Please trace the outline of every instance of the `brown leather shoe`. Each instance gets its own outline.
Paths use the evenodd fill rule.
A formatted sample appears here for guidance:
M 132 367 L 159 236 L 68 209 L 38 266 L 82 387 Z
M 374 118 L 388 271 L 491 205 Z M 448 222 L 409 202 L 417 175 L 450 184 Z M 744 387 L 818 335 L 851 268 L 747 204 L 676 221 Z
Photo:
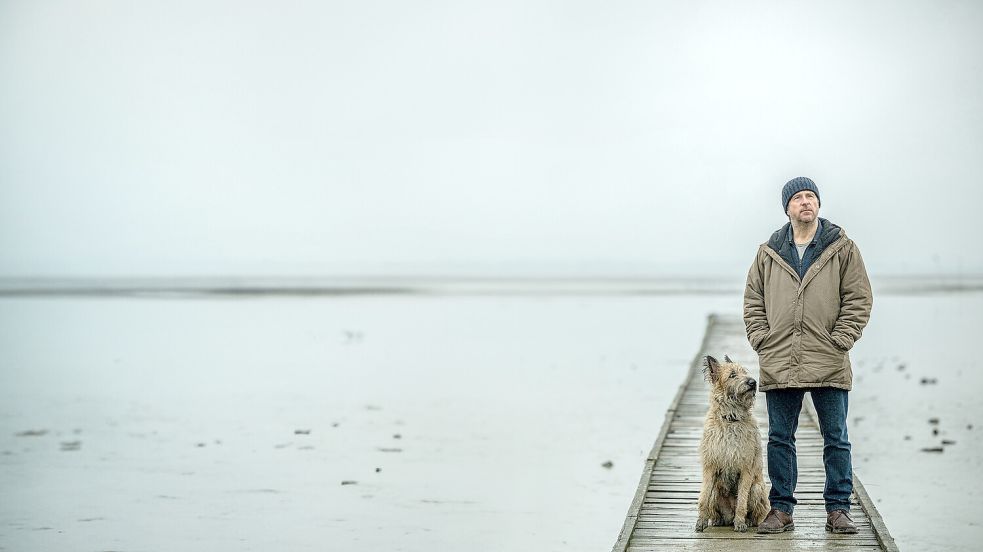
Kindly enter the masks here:
M 827 531 L 840 534 L 854 534 L 858 532 L 857 526 L 850 517 L 848 512 L 844 510 L 835 510 L 828 514 L 827 521 L 825 527 Z
M 792 516 L 780 510 L 773 508 L 762 522 L 758 526 L 757 533 L 761 534 L 782 533 L 782 532 L 794 530 L 794 524 Z

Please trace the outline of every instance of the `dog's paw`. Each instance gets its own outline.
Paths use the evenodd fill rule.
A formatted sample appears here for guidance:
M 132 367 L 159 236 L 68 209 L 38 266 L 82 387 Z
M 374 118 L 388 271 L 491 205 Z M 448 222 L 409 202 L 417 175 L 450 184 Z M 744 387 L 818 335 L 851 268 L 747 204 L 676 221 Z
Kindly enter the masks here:
M 734 531 L 743 533 L 748 531 L 748 526 L 745 520 L 735 519 L 734 524 Z
M 710 525 L 709 520 L 701 517 L 697 520 L 695 528 L 696 532 L 701 532 Z

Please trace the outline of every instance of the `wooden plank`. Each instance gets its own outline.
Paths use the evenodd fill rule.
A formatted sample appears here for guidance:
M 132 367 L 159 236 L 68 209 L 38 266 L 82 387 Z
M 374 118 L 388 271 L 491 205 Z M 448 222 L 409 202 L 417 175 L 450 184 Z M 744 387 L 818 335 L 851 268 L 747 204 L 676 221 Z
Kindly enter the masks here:
M 674 526 L 663 525 L 656 529 L 644 528 L 636 528 L 632 540 L 634 544 L 650 538 L 656 539 L 691 540 L 734 540 L 738 541 L 761 540 L 766 536 L 760 536 L 753 532 L 740 533 L 735 531 L 730 527 L 718 527 L 710 528 L 701 533 L 694 532 L 692 527 L 684 528 L 678 525 Z M 804 527 L 797 525 L 794 531 L 767 536 L 768 540 L 781 540 L 794 541 L 798 540 L 823 539 L 833 535 L 826 533 L 824 524 L 819 526 L 811 525 Z M 854 535 L 835 535 L 838 542 L 849 542 L 858 545 L 880 547 L 879 543 L 872 532 L 867 532 L 866 536 L 862 534 Z
M 747 345 L 740 320 L 711 315 L 708 319 L 702 344 L 667 411 L 659 434 L 646 461 L 641 478 L 613 552 L 645 552 L 659 550 L 898 550 L 858 476 L 854 475 L 855 494 L 851 498 L 852 514 L 860 533 L 853 535 L 834 535 L 825 531 L 826 511 L 822 493 L 825 486 L 825 473 L 822 457 L 823 444 L 813 406 L 807 395 L 797 432 L 798 482 L 797 489 L 796 530 L 776 535 L 734 532 L 731 527 L 713 527 L 701 533 L 695 532 L 696 508 L 702 477 L 698 448 L 709 398 L 708 386 L 703 380 L 700 368 L 704 354 L 725 352 L 742 363 L 753 373 L 756 369 L 756 357 Z M 767 417 L 764 398 L 755 404 L 755 414 L 762 429 L 764 445 L 767 437 Z
M 647 539 L 632 544 L 626 552 L 663 552 L 667 551 L 682 552 L 731 552 L 735 550 L 743 549 L 764 552 L 788 552 L 792 550 L 799 550 L 813 552 L 843 552 L 853 550 L 881 550 L 877 545 L 869 546 L 857 545 L 851 542 L 832 539 L 790 540 L 770 539 L 770 536 L 761 536 L 745 541 L 736 541 L 729 539 L 684 540 L 680 539 Z
M 664 526 L 668 527 L 679 524 L 686 525 L 691 533 L 697 517 L 695 513 L 689 513 L 685 511 L 675 510 L 675 514 L 640 515 L 636 525 L 636 530 L 645 529 L 656 529 Z M 796 511 L 796 529 L 810 530 L 818 532 L 824 532 L 826 517 L 825 512 L 804 515 L 800 518 Z M 862 520 L 858 520 L 857 524 L 869 526 L 870 522 L 867 517 Z M 726 526 L 727 530 L 732 530 L 732 526 Z M 874 538 L 872 533 L 865 537 Z

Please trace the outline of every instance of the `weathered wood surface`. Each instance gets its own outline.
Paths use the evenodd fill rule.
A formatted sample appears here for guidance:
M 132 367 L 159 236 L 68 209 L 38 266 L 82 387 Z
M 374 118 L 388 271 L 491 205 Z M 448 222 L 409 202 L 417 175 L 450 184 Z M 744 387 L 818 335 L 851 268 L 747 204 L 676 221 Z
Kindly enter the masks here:
M 825 531 L 826 514 L 822 494 L 825 482 L 822 458 L 823 443 L 808 394 L 800 419 L 796 440 L 799 474 L 795 494 L 798 501 L 794 516 L 796 526 L 794 531 L 773 535 L 734 532 L 731 527 L 711 527 L 700 533 L 696 532 L 697 504 L 702 478 L 697 447 L 700 440 L 709 398 L 708 384 L 702 379 L 701 360 L 707 353 L 721 359 L 725 354 L 743 365 L 757 377 L 757 357 L 746 341 L 743 321 L 712 314 L 709 318 L 702 345 L 666 414 L 664 423 L 646 462 L 638 488 L 613 552 L 753 550 L 757 551 L 898 550 L 873 503 L 855 473 L 851 515 L 860 529 L 857 535 L 834 535 Z M 767 418 L 764 396 L 759 394 L 754 409 L 761 428 L 764 448 L 767 440 Z M 769 481 L 765 464 L 765 482 Z

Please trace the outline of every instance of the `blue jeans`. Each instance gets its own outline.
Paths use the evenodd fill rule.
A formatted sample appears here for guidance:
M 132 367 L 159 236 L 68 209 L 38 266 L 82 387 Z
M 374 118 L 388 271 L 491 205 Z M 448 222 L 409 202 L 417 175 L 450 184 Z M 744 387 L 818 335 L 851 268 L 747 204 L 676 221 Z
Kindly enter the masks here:
M 826 480 L 823 494 L 827 513 L 838 509 L 850 511 L 850 498 L 853 488 L 851 450 L 846 424 L 849 392 L 838 388 L 824 387 L 809 389 L 819 420 L 820 428 L 824 441 L 823 456 Z M 767 448 L 768 471 L 772 487 L 769 496 L 772 507 L 791 515 L 797 502 L 793 495 L 797 480 L 797 463 L 795 443 L 795 434 L 804 395 L 807 389 L 779 389 L 766 392 L 769 422 L 769 438 Z

